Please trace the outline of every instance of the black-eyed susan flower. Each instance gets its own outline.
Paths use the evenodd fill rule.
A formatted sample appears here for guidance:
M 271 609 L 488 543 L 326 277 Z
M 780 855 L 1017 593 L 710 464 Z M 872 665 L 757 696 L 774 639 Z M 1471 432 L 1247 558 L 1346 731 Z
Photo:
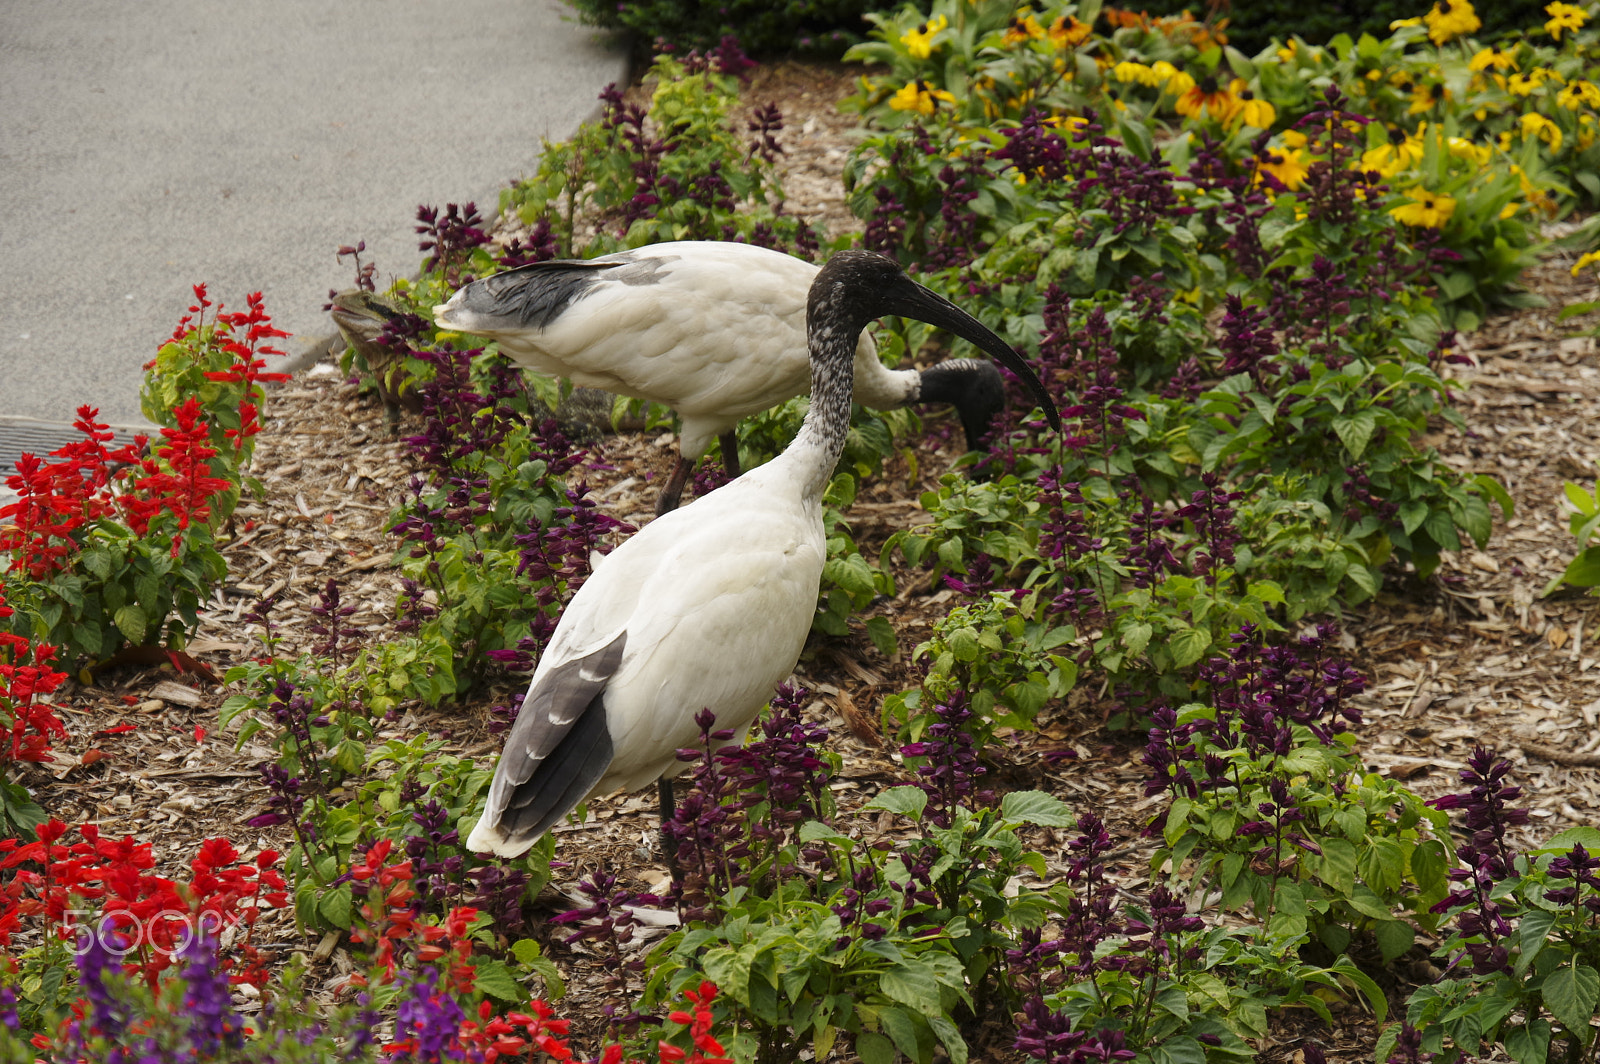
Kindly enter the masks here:
M 1283 135 L 1283 146 L 1266 150 L 1259 159 L 1257 171 L 1270 174 L 1289 191 L 1294 191 L 1303 186 L 1309 171 L 1305 156 L 1305 136 L 1294 131 L 1286 131 Z
M 1092 31 L 1092 26 L 1070 16 L 1062 16 L 1053 23 L 1048 32 L 1049 38 L 1053 47 L 1059 50 L 1064 50 L 1077 47 L 1087 40 Z
M 1442 228 L 1453 214 L 1456 204 L 1454 198 L 1430 192 L 1418 185 L 1403 193 L 1413 201 L 1391 209 L 1390 214 L 1403 224 L 1433 228 Z
M 1477 52 L 1469 62 L 1470 71 L 1481 73 L 1486 70 L 1502 71 L 1516 69 L 1515 53 L 1509 49 L 1503 49 L 1496 45 L 1492 45 Z
M 1470 0 L 1437 0 L 1433 7 L 1423 18 L 1427 26 L 1430 40 L 1436 45 L 1442 45 L 1457 37 L 1476 32 L 1481 26 L 1481 21 L 1476 14 Z
M 1584 268 L 1592 264 L 1600 263 L 1600 250 L 1596 250 L 1585 253 L 1581 256 L 1571 269 L 1572 276 L 1577 277 Z
M 1430 84 L 1417 84 L 1411 91 L 1411 103 L 1408 109 L 1408 114 L 1415 115 L 1429 111 L 1450 99 L 1452 95 L 1441 81 Z
M 926 59 L 930 57 L 935 47 L 934 38 L 948 26 L 948 18 L 942 14 L 919 25 L 901 36 L 900 40 L 906 47 L 909 54 L 915 59 Z
M 889 101 L 892 110 L 913 111 L 924 117 L 931 117 L 940 102 L 955 104 L 955 97 L 949 92 L 929 86 L 924 80 L 919 78 L 901 88 Z
M 1413 166 L 1423 158 L 1424 148 L 1420 137 L 1411 136 L 1397 126 L 1389 131 L 1389 142 L 1363 152 L 1359 167 L 1364 171 L 1376 171 L 1382 178 L 1388 178 Z
M 1269 129 L 1275 121 L 1276 113 L 1274 106 L 1267 100 L 1256 98 L 1244 79 L 1236 78 L 1229 84 L 1229 91 L 1238 102 L 1233 117 L 1244 124 L 1259 129 Z
M 1558 93 L 1557 102 L 1569 110 L 1577 110 L 1584 105 L 1600 111 L 1600 88 L 1589 80 L 1573 79 Z
M 1529 96 L 1548 80 L 1560 85 L 1564 80 L 1556 71 L 1547 67 L 1536 67 L 1525 74 L 1515 73 L 1508 78 L 1507 87 L 1509 91 L 1518 96 Z
M 1552 154 L 1559 152 L 1563 141 L 1562 131 L 1554 122 L 1535 112 L 1528 112 L 1521 115 L 1518 120 L 1523 138 L 1528 139 L 1535 136 L 1547 143 Z
M 1220 86 L 1213 75 L 1207 74 L 1185 92 L 1179 95 L 1175 105 L 1178 112 L 1190 118 L 1199 119 L 1203 112 L 1208 112 L 1215 119 L 1226 123 L 1240 106 L 1240 100 L 1229 90 Z
M 1545 23 L 1544 29 L 1554 38 L 1559 40 L 1563 31 L 1571 31 L 1575 32 L 1583 26 L 1587 19 L 1585 12 L 1575 5 L 1561 2 L 1553 2 L 1545 6 L 1545 12 L 1552 17 Z
M 1003 46 L 1010 47 L 1030 41 L 1044 38 L 1046 33 L 1029 8 L 1023 8 L 1016 13 L 1009 22 L 1003 38 Z

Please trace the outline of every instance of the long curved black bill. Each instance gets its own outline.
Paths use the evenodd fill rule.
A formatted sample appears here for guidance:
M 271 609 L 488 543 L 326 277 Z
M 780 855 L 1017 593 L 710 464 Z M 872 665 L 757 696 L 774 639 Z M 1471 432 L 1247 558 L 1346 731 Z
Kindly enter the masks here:
M 1061 431 L 1062 423 L 1057 408 L 1032 367 L 1003 340 L 975 318 L 938 294 L 908 279 L 904 279 L 883 296 L 883 313 L 916 319 L 949 331 L 967 340 L 988 353 L 1018 376 L 1035 398 L 1054 429 Z

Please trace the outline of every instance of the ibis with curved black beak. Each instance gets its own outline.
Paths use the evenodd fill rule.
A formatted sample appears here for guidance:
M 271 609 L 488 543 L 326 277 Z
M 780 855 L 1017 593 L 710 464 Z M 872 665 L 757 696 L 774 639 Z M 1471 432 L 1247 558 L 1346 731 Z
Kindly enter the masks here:
M 1058 431 L 1061 420 L 1034 371 L 1003 340 L 947 300 L 908 279 L 893 261 L 870 251 L 843 251 L 824 265 L 810 286 L 806 317 L 812 376 L 811 405 L 799 434 L 779 457 L 707 495 L 656 519 L 605 558 L 568 605 L 540 662 L 496 768 L 485 809 L 468 839 L 469 849 L 515 858 L 587 796 L 664 781 L 663 810 L 670 806 L 669 776 L 682 767 L 674 754 L 698 741 L 697 713 L 706 708 L 740 737 L 798 660 L 814 615 L 826 551 L 820 499 L 841 453 L 851 410 L 851 376 L 860 333 L 869 322 L 887 313 L 918 319 L 963 336 L 1012 369 L 1036 397 Z
M 812 375 L 806 337 L 807 294 L 819 267 L 778 251 L 736 242 L 686 241 L 663 243 L 588 260 L 556 260 L 529 264 L 471 282 L 433 311 L 439 326 L 497 340 L 501 351 L 521 365 L 587 386 L 668 405 L 681 417 L 679 457 L 658 501 L 658 514 L 675 508 L 694 465 L 718 436 L 730 475 L 739 475 L 735 426 L 742 417 L 770 408 L 807 390 Z M 879 360 L 873 340 L 863 333 L 854 351 L 853 398 L 867 406 L 883 410 L 918 402 L 955 404 L 970 448 L 977 449 L 1004 401 L 1002 379 L 992 364 L 978 359 L 947 360 L 924 370 L 889 370 Z

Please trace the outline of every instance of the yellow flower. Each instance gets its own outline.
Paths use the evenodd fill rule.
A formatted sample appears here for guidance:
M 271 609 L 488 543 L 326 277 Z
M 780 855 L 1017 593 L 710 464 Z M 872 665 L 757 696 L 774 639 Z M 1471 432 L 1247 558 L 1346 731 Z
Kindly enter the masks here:
M 1407 113 L 1414 115 L 1428 111 L 1451 98 L 1451 94 L 1441 81 L 1428 85 L 1419 84 L 1414 87 L 1411 93 L 1412 101 Z
M 1165 93 L 1180 97 L 1195 87 L 1195 81 L 1189 74 L 1179 69 L 1169 62 L 1162 60 L 1152 65 L 1151 70 L 1163 85 Z
M 1571 110 L 1577 110 L 1584 104 L 1600 111 L 1600 88 L 1588 80 L 1572 80 L 1557 96 L 1558 103 Z
M 917 59 L 926 59 L 930 57 L 934 48 L 933 38 L 948 26 L 947 16 L 939 15 L 909 31 L 900 38 L 901 43 L 905 45 L 910 55 Z
M 1031 40 L 1045 38 L 1045 32 L 1038 22 L 1029 8 L 1022 8 L 1011 19 L 1003 39 L 1003 44 L 1008 47 Z
M 1457 202 L 1453 198 L 1428 192 L 1419 185 L 1404 192 L 1413 202 L 1391 209 L 1390 213 L 1402 224 L 1442 229 L 1452 215 Z
M 1304 184 L 1308 171 L 1303 152 L 1299 147 L 1268 151 L 1258 165 L 1258 170 L 1273 175 L 1287 190 L 1294 191 Z
M 1527 112 L 1518 117 L 1522 135 L 1524 139 L 1536 136 L 1548 143 L 1552 154 L 1559 152 L 1563 141 L 1562 131 L 1554 122 L 1534 112 Z
M 1276 55 L 1280 62 L 1287 64 L 1294 61 L 1297 55 L 1298 45 L 1296 39 L 1290 39 L 1287 43 L 1276 51 Z
M 1586 113 L 1580 117 L 1577 138 L 1580 151 L 1585 151 L 1596 141 L 1596 120 L 1594 115 Z
M 899 90 L 889 101 L 892 109 L 906 111 L 914 111 L 925 117 L 932 117 L 939 102 L 955 103 L 954 95 L 946 91 L 929 87 L 923 79 L 916 79 Z
M 1199 119 L 1203 110 L 1209 112 L 1212 117 L 1226 123 L 1239 107 L 1242 102 L 1228 90 L 1219 87 L 1214 76 L 1208 74 L 1179 96 L 1175 106 L 1179 113 L 1191 118 Z
M 1545 31 L 1559 41 L 1563 31 L 1568 30 L 1575 32 L 1586 22 L 1586 14 L 1581 8 L 1569 3 L 1555 2 L 1548 4 L 1545 8 L 1546 13 L 1552 16 L 1545 24 Z
M 1409 137 L 1402 129 L 1394 128 L 1389 132 L 1389 143 L 1365 151 L 1361 158 L 1361 169 L 1365 171 L 1376 171 L 1385 179 L 1411 167 L 1422 159 L 1424 150 L 1420 139 Z
M 1509 202 L 1503 207 L 1499 213 L 1498 218 L 1502 220 L 1511 218 L 1516 214 L 1519 209 L 1519 205 L 1514 202 Z
M 1407 27 L 1419 26 L 1423 24 L 1423 17 L 1414 17 L 1411 18 L 1395 20 L 1390 23 L 1389 28 L 1392 31 Z
M 1474 72 L 1481 72 L 1487 69 L 1499 71 L 1510 69 L 1515 69 L 1515 60 L 1514 53 L 1509 50 L 1503 50 L 1497 45 L 1492 45 L 1475 54 L 1469 64 L 1470 70 Z
M 1063 129 L 1071 139 L 1079 139 L 1089 124 L 1088 119 L 1082 116 L 1064 115 L 1057 114 L 1051 116 L 1045 120 L 1044 124 Z
M 1571 269 L 1572 276 L 1577 277 L 1582 269 L 1587 266 L 1594 263 L 1600 262 L 1600 249 L 1583 254 Z
M 1260 129 L 1269 129 L 1275 121 L 1276 115 L 1274 106 L 1267 100 L 1255 98 L 1244 79 L 1235 78 L 1229 85 L 1229 90 L 1239 102 L 1233 115 L 1245 125 Z
M 1479 145 L 1467 139 L 1455 136 L 1447 138 L 1447 146 L 1451 155 L 1472 163 L 1480 167 L 1486 166 L 1492 156 L 1492 150 L 1486 145 Z
M 1286 130 L 1280 135 L 1285 146 L 1292 149 L 1297 149 L 1304 148 L 1307 143 L 1307 138 L 1305 134 L 1297 130 Z
M 1476 15 L 1470 0 L 1438 0 L 1423 19 L 1428 27 L 1430 40 L 1436 45 L 1442 45 L 1458 36 L 1473 33 L 1480 28 L 1481 22 Z
M 1114 77 L 1121 82 L 1136 82 L 1151 87 L 1158 87 L 1162 80 L 1152 68 L 1143 64 L 1130 61 L 1124 61 L 1116 64 L 1112 72 Z
M 1057 19 L 1048 32 L 1052 45 L 1059 50 L 1075 48 L 1087 40 L 1092 31 L 1092 26 L 1073 17 L 1064 16 Z
M 1539 66 L 1526 74 L 1514 73 L 1509 77 L 1507 87 L 1513 94 L 1526 97 L 1530 95 L 1546 81 L 1553 81 L 1559 84 L 1564 80 L 1552 69 Z

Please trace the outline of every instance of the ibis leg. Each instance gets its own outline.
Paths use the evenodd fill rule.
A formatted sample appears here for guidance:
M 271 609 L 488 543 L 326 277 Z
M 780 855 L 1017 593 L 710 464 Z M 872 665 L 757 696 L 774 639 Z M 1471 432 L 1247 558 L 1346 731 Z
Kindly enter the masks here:
M 670 876 L 675 884 L 681 879 L 681 873 L 676 860 L 676 849 L 671 838 L 667 835 L 666 826 L 675 816 L 675 801 L 671 777 L 663 776 L 658 781 L 658 790 L 659 810 L 662 824 L 661 833 L 661 844 L 667 863 Z
M 739 477 L 741 473 L 738 450 L 738 441 L 735 433 L 731 430 L 719 435 L 719 442 L 725 468 L 730 477 L 735 478 Z
M 680 452 L 673 470 L 658 499 L 656 514 L 660 516 L 677 508 L 684 488 L 697 460 L 685 458 Z

